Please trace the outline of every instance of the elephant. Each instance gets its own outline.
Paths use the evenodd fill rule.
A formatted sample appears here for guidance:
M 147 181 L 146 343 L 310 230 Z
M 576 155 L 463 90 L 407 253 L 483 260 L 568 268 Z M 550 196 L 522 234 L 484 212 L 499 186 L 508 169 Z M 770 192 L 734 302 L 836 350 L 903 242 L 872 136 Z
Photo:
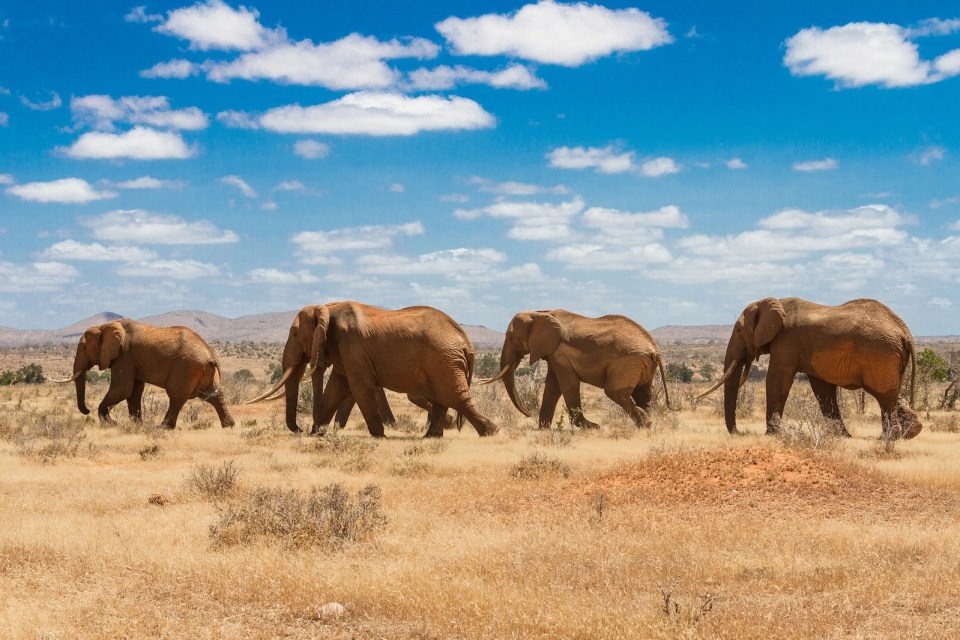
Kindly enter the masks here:
M 375 391 L 377 403 L 384 425 L 393 425 L 397 422 L 382 387 L 377 387 Z M 341 429 L 346 426 L 356 402 L 352 395 L 348 395 L 337 410 L 334 421 Z M 408 394 L 408 400 L 413 404 L 429 413 L 432 403 L 424 397 L 411 394 Z M 448 414 L 444 420 L 443 429 L 450 428 L 455 424 L 454 418 Z M 458 420 L 457 425 L 461 426 Z
M 586 317 L 561 309 L 545 311 L 527 311 L 516 314 L 508 325 L 501 352 L 499 373 L 485 383 L 502 380 L 510 398 L 517 409 L 529 417 L 532 413 L 521 405 L 516 395 L 515 372 L 525 354 L 529 354 L 531 366 L 543 358 L 548 364 L 539 417 L 539 428 L 550 427 L 558 402 L 562 394 L 572 423 L 580 428 L 597 428 L 597 424 L 588 420 L 583 414 L 580 392 L 580 382 L 602 388 L 607 396 L 622 408 L 638 427 L 650 427 L 653 398 L 652 387 L 658 369 L 663 380 L 667 404 L 670 408 L 662 355 L 656 341 L 642 326 L 622 315 L 608 315 L 597 318 Z
M 169 399 L 168 410 L 159 427 L 175 429 L 180 410 L 188 399 L 199 398 L 211 404 L 217 412 L 222 427 L 231 427 L 235 424 L 225 404 L 218 361 L 212 349 L 198 334 L 186 327 L 156 327 L 125 318 L 88 328 L 79 339 L 71 377 L 56 382 L 75 382 L 78 409 L 85 415 L 89 414 L 85 399 L 86 372 L 97 364 L 100 370 L 111 369 L 110 386 L 98 408 L 99 419 L 110 424 L 114 423 L 109 414 L 110 408 L 126 399 L 130 416 L 136 420 L 142 419 L 141 404 L 145 384 L 149 383 L 165 389 Z
M 725 423 L 730 434 L 737 433 L 735 409 L 739 389 L 745 382 L 753 361 L 765 353 L 770 355 L 766 383 L 766 434 L 778 434 L 787 398 L 797 372 L 806 374 L 823 416 L 835 422 L 841 436 L 850 436 L 843 423 L 838 402 L 838 387 L 854 390 L 862 388 L 878 401 L 881 410 L 883 438 L 914 438 L 923 427 L 912 408 L 916 367 L 915 347 L 912 334 L 901 318 L 885 305 L 873 299 L 856 299 L 837 306 L 828 306 L 793 297 L 780 299 L 769 297 L 750 303 L 739 316 L 733 328 L 724 359 L 724 374 L 716 384 L 698 397 L 704 397 L 723 385 Z M 908 361 L 912 362 L 911 373 L 910 408 L 898 400 Z
M 384 438 L 384 421 L 377 397 L 377 386 L 406 394 L 412 399 L 429 401 L 427 437 L 442 437 L 448 409 L 452 408 L 466 418 L 481 436 L 494 435 L 500 428 L 476 410 L 468 390 L 473 373 L 475 351 L 466 333 L 452 318 L 432 307 L 418 306 L 395 310 L 387 310 L 353 301 L 304 306 L 293 320 L 282 356 L 283 374 L 273 388 L 248 402 L 257 402 L 272 395 L 284 386 L 286 403 L 286 426 L 293 432 L 300 433 L 296 420 L 297 387 L 309 363 L 314 395 L 312 435 L 320 434 L 348 398 L 353 397 L 359 406 L 371 436 Z M 332 373 L 324 386 L 324 371 L 332 365 Z

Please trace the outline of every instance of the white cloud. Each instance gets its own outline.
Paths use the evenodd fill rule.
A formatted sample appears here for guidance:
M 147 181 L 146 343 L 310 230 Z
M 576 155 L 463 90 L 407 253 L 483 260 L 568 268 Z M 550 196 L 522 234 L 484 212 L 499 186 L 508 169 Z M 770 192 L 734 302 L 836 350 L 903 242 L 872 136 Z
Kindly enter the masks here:
M 839 87 L 857 87 L 874 84 L 889 88 L 907 87 L 937 82 L 960 73 L 960 50 L 953 50 L 930 62 L 920 58 L 917 46 L 910 38 L 920 35 L 941 35 L 944 31 L 944 21 L 935 21 L 940 26 L 923 32 L 909 30 L 895 24 L 859 22 L 833 27 L 825 30 L 815 27 L 804 29 L 787 40 L 784 63 L 795 76 L 822 75 L 835 81 Z
M 54 260 L 69 261 L 107 261 L 132 262 L 152 260 L 157 257 L 156 252 L 132 246 L 108 246 L 98 243 L 85 244 L 72 240 L 66 240 L 53 245 L 41 253 L 41 257 Z
M 924 19 L 916 26 L 905 30 L 905 33 L 910 37 L 940 36 L 945 35 L 950 35 L 960 30 L 960 19 L 952 19 L 944 20 L 936 18 Z
M 51 96 L 49 100 L 45 102 L 33 102 L 23 95 L 20 95 L 21 103 L 29 109 L 36 111 L 47 111 L 54 110 L 62 106 L 62 100 L 58 93 L 50 91 Z
M 116 188 L 137 190 L 180 189 L 187 185 L 186 181 L 180 180 L 167 180 L 159 179 L 149 176 L 143 176 L 138 178 L 112 184 Z
M 265 201 L 260 205 L 260 209 L 264 211 L 274 211 L 278 209 L 278 204 L 273 201 Z
M 92 229 L 95 238 L 113 242 L 133 242 L 147 244 L 216 244 L 237 242 L 239 238 L 235 232 L 218 228 L 211 222 L 204 220 L 189 222 L 178 216 L 154 213 L 142 210 L 116 210 L 98 216 L 82 219 L 80 223 Z
M 816 160 L 793 163 L 792 168 L 797 171 L 806 172 L 833 170 L 839 166 L 837 161 L 833 158 L 828 157 L 821 160 Z
M 478 249 L 456 248 L 458 249 L 443 250 L 421 255 L 414 259 L 404 256 L 385 256 L 374 254 L 359 257 L 356 261 L 362 272 L 373 274 L 423 275 L 442 275 L 451 276 L 456 273 L 467 272 L 484 272 L 490 270 L 492 266 L 506 261 L 506 255 L 494 249 Z
M 158 63 L 148 69 L 143 70 L 139 72 L 140 76 L 146 78 L 173 79 L 184 79 L 198 74 L 202 70 L 202 66 L 184 59 L 175 59 L 165 62 Z
M 336 90 L 385 89 L 398 83 L 401 74 L 384 62 L 388 59 L 403 58 L 429 59 L 436 56 L 439 49 L 435 44 L 420 38 L 412 38 L 402 42 L 396 39 L 386 42 L 354 33 L 334 42 L 314 44 L 309 40 L 297 42 L 287 42 L 245 54 L 229 62 L 204 64 L 208 79 L 218 82 L 227 82 L 234 79 L 263 80 L 295 85 L 320 86 Z
M 538 3 L 526 5 L 512 14 L 488 14 L 472 18 L 450 17 L 434 26 L 445 37 L 455 53 L 466 55 L 507 55 L 539 62 L 573 67 L 618 52 L 640 51 L 671 43 L 673 39 L 667 30 L 665 22 L 637 9 L 612 10 L 602 6 L 583 3 L 571 4 L 559 4 L 550 0 L 542 0 Z
M 243 6 L 235 10 L 219 0 L 207 0 L 189 7 L 181 8 L 168 12 L 166 20 L 154 29 L 158 32 L 188 40 L 192 49 L 207 50 L 253 50 L 263 48 L 280 36 L 277 32 L 265 28 L 258 22 L 259 14 L 255 9 L 248 9 Z
M 274 269 L 261 268 L 250 270 L 249 275 L 251 282 L 284 285 L 311 284 L 320 282 L 320 279 L 306 270 L 301 270 L 294 272 L 287 272 Z
M 611 146 L 601 148 L 591 147 L 568 147 L 564 146 L 555 149 L 547 154 L 550 167 L 568 169 L 585 169 L 592 168 L 601 173 L 613 174 L 626 172 L 634 169 L 633 152 L 619 153 Z
M 468 183 L 472 185 L 476 185 L 479 191 L 483 192 L 509 196 L 530 196 L 544 194 L 565 195 L 569 193 L 569 189 L 562 185 L 558 185 L 551 187 L 546 187 L 533 184 L 514 181 L 496 182 L 485 178 L 474 176 L 469 179 Z
M 558 203 L 522 202 L 500 201 L 486 207 L 469 210 L 459 209 L 454 212 L 454 216 L 461 219 L 475 219 L 485 215 L 491 217 L 509 220 L 512 226 L 507 235 L 510 239 L 521 240 L 555 241 L 567 239 L 571 234 L 571 218 L 583 210 L 584 202 L 579 196 L 567 202 Z
M 256 190 L 251 187 L 247 182 L 238 176 L 234 175 L 228 175 L 219 179 L 218 182 L 222 184 L 235 187 L 240 190 L 245 197 L 253 199 L 258 197 Z
M 594 270 L 635 270 L 640 266 L 656 263 L 664 263 L 670 261 L 672 257 L 668 249 L 659 243 L 644 243 L 634 238 L 635 245 L 612 247 L 598 243 L 582 243 L 566 245 L 550 250 L 545 257 L 549 260 L 559 262 L 571 268 Z
M 306 159 L 321 159 L 326 157 L 330 151 L 330 145 L 311 139 L 303 139 L 294 143 L 294 153 Z
M 169 98 L 162 96 L 126 96 L 115 100 L 108 95 L 88 95 L 71 99 L 71 109 L 74 121 L 80 126 L 90 126 L 99 130 L 110 131 L 115 130 L 115 123 L 120 122 L 166 129 L 199 130 L 208 127 L 208 118 L 200 109 L 193 107 L 177 110 L 170 109 Z
M 960 220 L 957 220 L 957 221 L 947 226 L 946 228 L 952 231 L 960 231 Z
M 393 193 L 405 193 L 405 186 L 401 183 L 394 183 L 389 186 L 389 191 Z
M 642 175 L 646 177 L 654 178 L 679 172 L 680 168 L 673 159 L 666 157 L 658 157 L 642 163 L 639 170 Z
M 946 156 L 947 152 L 945 148 L 941 146 L 932 146 L 919 150 L 911 155 L 911 160 L 914 162 L 923 166 L 929 166 L 936 162 L 943 160 Z
M 287 192 L 292 191 L 302 191 L 306 190 L 305 185 L 299 181 L 295 180 L 288 180 L 280 183 L 273 187 L 272 191 L 283 191 Z
M 290 241 L 298 247 L 297 252 L 304 264 L 326 264 L 329 259 L 328 253 L 348 251 L 357 251 L 390 248 L 393 244 L 393 239 L 398 236 L 409 236 L 422 235 L 425 231 L 420 221 L 398 225 L 376 225 L 346 228 L 329 231 L 307 231 L 296 233 Z
M 70 265 L 58 262 L 37 262 L 26 264 L 22 264 L 0 261 L 0 292 L 11 293 L 17 293 L 21 292 L 30 293 L 42 291 L 53 291 L 77 279 L 80 274 L 78 270 Z
M 131 263 L 120 266 L 115 270 L 120 276 L 131 277 L 157 278 L 181 280 L 212 279 L 220 277 L 221 273 L 219 268 L 215 265 L 192 260 L 153 260 L 136 263 Z
M 948 308 L 953 305 L 953 301 L 949 299 L 941 297 L 934 297 L 929 300 L 928 304 L 942 308 Z
M 0 174 L 0 185 L 6 185 L 13 184 L 15 181 L 13 175 L 4 173 L 5 174 Z
M 9 115 L 5 112 L 0 112 L 0 127 L 4 127 L 8 126 L 9 122 Z
M 413 97 L 395 93 L 358 92 L 324 104 L 307 107 L 292 105 L 271 109 L 259 118 L 260 126 L 269 130 L 284 133 L 314 134 L 319 133 L 385 136 L 396 135 L 412 135 L 425 131 L 477 129 L 494 127 L 495 119 L 474 101 L 456 96 L 446 97 L 433 95 Z
M 743 170 L 748 168 L 748 165 L 741 159 L 738 157 L 736 158 L 731 158 L 725 162 L 726 167 L 731 170 Z
M 498 71 L 483 71 L 459 65 L 452 67 L 443 65 L 430 69 L 422 68 L 408 73 L 409 89 L 434 91 L 451 89 L 460 84 L 483 84 L 498 88 L 524 90 L 548 88 L 546 82 L 524 65 L 515 64 Z
M 607 236 L 607 242 L 619 242 L 636 243 L 639 238 L 657 235 L 656 229 L 669 228 L 686 228 L 690 225 L 687 218 L 676 205 L 668 205 L 654 211 L 633 213 L 608 208 L 592 207 L 586 210 L 582 217 L 582 223 L 585 227 L 598 230 Z
M 244 112 L 232 110 L 226 110 L 218 113 L 216 117 L 218 121 L 231 128 L 248 129 L 252 130 L 260 128 L 256 120 L 251 114 Z
M 79 159 L 115 159 L 126 158 L 140 160 L 171 159 L 184 159 L 196 156 L 196 149 L 189 147 L 179 133 L 158 131 L 150 128 L 136 126 L 132 130 L 119 134 L 104 132 L 87 132 L 69 147 L 58 149 L 69 157 Z
M 66 178 L 47 182 L 34 182 L 8 187 L 5 192 L 27 201 L 46 203 L 75 204 L 82 204 L 117 197 L 117 193 L 109 191 L 98 191 L 85 180 L 78 178 Z
M 163 16 L 159 14 L 147 14 L 145 5 L 135 7 L 124 16 L 125 21 L 135 23 L 143 23 L 160 22 L 163 20 Z

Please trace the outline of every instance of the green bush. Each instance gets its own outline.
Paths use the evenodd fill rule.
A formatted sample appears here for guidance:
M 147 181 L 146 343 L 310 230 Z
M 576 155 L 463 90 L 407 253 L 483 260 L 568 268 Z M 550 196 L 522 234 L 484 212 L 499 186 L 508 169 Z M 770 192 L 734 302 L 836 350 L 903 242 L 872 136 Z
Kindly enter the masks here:
M 43 374 L 41 365 L 32 363 L 22 367 L 15 371 L 7 370 L 0 373 L 0 386 L 5 386 L 24 383 L 25 384 L 41 384 L 46 380 Z
M 693 370 L 685 364 L 668 363 L 666 367 L 666 374 L 669 381 L 687 383 L 692 381 L 694 374 Z

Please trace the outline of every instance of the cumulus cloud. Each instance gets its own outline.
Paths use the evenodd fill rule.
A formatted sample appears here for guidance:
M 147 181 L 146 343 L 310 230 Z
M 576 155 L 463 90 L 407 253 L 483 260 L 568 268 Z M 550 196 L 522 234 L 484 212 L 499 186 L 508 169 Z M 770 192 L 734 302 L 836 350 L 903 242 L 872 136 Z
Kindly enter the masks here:
M 134 210 L 116 210 L 97 216 L 81 219 L 81 224 L 91 229 L 95 238 L 113 242 L 128 242 L 171 245 L 178 244 L 217 244 L 238 242 L 239 238 L 235 232 L 221 229 L 207 220 L 189 221 L 175 215 L 162 214 L 136 209 Z
M 915 152 L 911 156 L 912 161 L 923 166 L 929 166 L 939 161 L 943 160 L 946 156 L 947 152 L 945 148 L 941 146 L 930 146 Z
M 515 181 L 496 182 L 482 177 L 474 176 L 469 179 L 468 183 L 475 186 L 482 192 L 508 196 L 529 196 L 545 194 L 565 195 L 569 193 L 569 189 L 562 185 L 557 185 L 549 187 Z
M 412 38 L 405 41 L 395 40 L 384 42 L 372 37 L 351 34 L 335 42 L 315 44 L 308 40 L 284 43 L 244 54 L 232 61 L 204 64 L 207 77 L 215 82 L 227 82 L 234 79 L 255 80 L 267 80 L 285 84 L 319 86 L 337 90 L 386 89 L 398 83 L 400 73 L 388 65 L 385 60 L 400 58 L 430 59 L 436 56 L 439 49 L 435 44 L 420 38 Z
M 291 238 L 291 242 L 297 246 L 297 253 L 304 264 L 328 264 L 331 257 L 326 254 L 341 252 L 391 248 L 395 237 L 423 235 L 424 226 L 419 221 L 399 225 L 374 225 L 346 228 L 328 231 L 305 231 L 297 233 Z
M 77 159 L 133 159 L 137 160 L 182 159 L 190 158 L 196 155 L 196 149 L 189 146 L 178 132 L 160 131 L 146 127 L 137 126 L 123 133 L 113 133 L 96 131 L 83 134 L 71 146 L 58 148 L 66 156 Z
M 726 167 L 731 170 L 743 170 L 748 168 L 748 166 L 742 159 L 738 158 L 732 158 L 725 162 Z
M 158 278 L 180 280 L 189 280 L 218 278 L 221 274 L 220 268 L 212 264 L 191 260 L 151 260 L 142 262 L 130 263 L 117 267 L 116 273 L 122 276 L 129 277 Z
M 138 178 L 120 182 L 113 183 L 114 187 L 122 189 L 141 190 L 178 189 L 185 187 L 187 183 L 181 180 L 169 180 L 159 179 L 149 176 L 143 176 Z
M 786 51 L 783 62 L 795 76 L 821 75 L 835 81 L 838 87 L 849 88 L 875 84 L 889 89 L 935 83 L 960 73 L 960 49 L 952 50 L 931 61 L 921 59 L 917 46 L 913 39 L 921 35 L 941 35 L 954 31 L 951 21 L 929 21 L 926 26 L 913 31 L 895 24 L 859 22 L 824 29 L 813 27 L 802 30 L 785 41 Z
M 546 82 L 524 65 L 515 64 L 498 71 L 483 71 L 459 65 L 453 67 L 442 65 L 431 69 L 423 68 L 408 73 L 408 84 L 410 89 L 434 91 L 451 89 L 460 84 L 483 84 L 498 88 L 524 90 L 548 88 Z
M 792 165 L 792 168 L 797 171 L 804 172 L 811 172 L 832 170 L 837 168 L 839 166 L 837 161 L 833 158 L 828 157 L 820 160 L 816 160 L 797 162 Z
M 5 173 L 0 175 L 0 185 L 5 185 L 12 184 L 15 182 L 14 178 L 12 174 Z
M 0 292 L 11 293 L 27 293 L 53 291 L 77 279 L 80 275 L 79 271 L 70 265 L 59 262 L 37 262 L 22 264 L 0 261 Z
M 252 130 L 260 128 L 254 116 L 246 112 L 231 110 L 226 110 L 218 113 L 216 117 L 218 121 L 231 128 L 248 129 Z
M 253 50 L 263 48 L 282 35 L 277 32 L 268 29 L 259 24 L 259 12 L 242 6 L 235 10 L 220 0 L 207 0 L 193 5 L 168 12 L 166 19 L 154 29 L 160 33 L 177 37 L 189 41 L 191 49 L 206 50 Z
M 240 190 L 240 191 L 244 197 L 253 199 L 258 197 L 256 190 L 251 187 L 247 182 L 238 176 L 234 175 L 228 175 L 219 179 L 219 183 L 226 185 L 235 187 Z
M 105 131 L 114 131 L 117 122 L 148 126 L 164 129 L 199 130 L 208 127 L 208 118 L 200 109 L 193 107 L 178 110 L 170 109 L 169 98 L 162 96 L 125 96 L 116 100 L 106 95 L 88 95 L 71 99 L 71 109 L 74 121 L 81 126 L 86 126 Z
M 283 191 L 287 192 L 292 191 L 302 191 L 306 190 L 305 185 L 299 181 L 295 180 L 287 180 L 279 183 L 273 187 L 272 191 Z
M 101 261 L 134 262 L 152 260 L 157 258 L 156 252 L 132 246 L 108 246 L 98 243 L 83 243 L 72 240 L 66 240 L 53 245 L 41 253 L 41 257 L 53 260 L 68 261 Z
M 362 272 L 373 274 L 424 275 L 444 275 L 451 276 L 455 273 L 466 272 L 488 271 L 492 266 L 506 261 L 506 255 L 499 251 L 487 248 L 477 249 L 458 248 L 423 254 L 415 258 L 395 255 L 367 255 L 359 257 L 356 261 Z
M 124 16 L 125 21 L 135 23 L 143 23 L 160 22 L 164 19 L 163 15 L 157 14 L 146 14 L 146 6 L 136 6 Z
M 202 66 L 184 59 L 176 59 L 165 62 L 158 63 L 148 69 L 142 70 L 139 74 L 141 77 L 154 79 L 184 79 L 196 75 L 202 70 Z
M 458 218 L 467 220 L 487 216 L 495 218 L 507 219 L 512 225 L 507 234 L 509 238 L 517 240 L 533 240 L 548 241 L 563 240 L 571 236 L 571 218 L 583 210 L 584 202 L 579 196 L 569 201 L 558 203 L 500 201 L 486 207 L 469 210 L 461 209 L 456 210 L 453 215 Z
M 295 154 L 306 159 L 321 159 L 326 157 L 330 151 L 330 145 L 311 139 L 304 139 L 296 141 L 293 148 Z
M 320 279 L 308 271 L 304 270 L 300 270 L 295 272 L 289 272 L 266 268 L 252 269 L 248 274 L 251 282 L 260 283 L 286 285 L 312 284 L 320 282 Z
M 665 228 L 686 229 L 689 225 L 689 221 L 676 205 L 668 205 L 654 211 L 634 213 L 599 207 L 591 207 L 582 214 L 581 221 L 584 227 L 598 231 L 605 238 L 605 242 L 633 244 L 644 238 L 657 237 L 663 234 L 659 230 Z
M 62 106 L 62 100 L 58 93 L 54 92 L 50 92 L 50 99 L 46 101 L 39 101 L 35 102 L 30 100 L 26 96 L 20 95 L 20 102 L 29 109 L 35 111 L 47 111 L 54 110 Z
M 433 95 L 411 97 L 396 93 L 357 92 L 327 103 L 308 107 L 293 105 L 270 109 L 257 120 L 263 129 L 284 133 L 315 134 L 348 134 L 382 136 L 413 135 L 424 131 L 467 130 L 494 127 L 495 119 L 473 100 L 454 96 L 448 97 Z
M 570 268 L 596 270 L 632 270 L 651 263 L 664 263 L 672 260 L 672 255 L 666 247 L 658 243 L 646 243 L 639 239 L 634 245 L 613 247 L 599 243 L 581 243 L 571 244 L 551 249 L 545 257 L 549 260 L 559 262 Z
M 634 152 L 621 152 L 611 145 L 604 147 L 559 147 L 546 154 L 550 167 L 575 170 L 592 169 L 600 173 L 613 174 L 632 172 L 647 177 L 654 178 L 680 171 L 680 167 L 673 159 L 666 157 L 651 158 L 637 164 Z
M 488 14 L 471 18 L 450 17 L 436 25 L 437 30 L 447 41 L 455 53 L 463 55 L 506 55 L 538 62 L 574 67 L 613 53 L 646 50 L 673 42 L 665 22 L 635 8 L 612 10 L 602 6 L 583 3 L 571 4 L 559 4 L 550 0 L 542 0 L 536 4 L 528 4 L 512 14 Z
M 7 187 L 6 192 L 26 201 L 45 203 L 74 204 L 82 204 L 117 197 L 117 193 L 109 191 L 99 191 L 85 180 L 78 178 L 66 178 L 47 182 L 33 182 Z
M 0 112 L 0 127 L 5 127 L 8 125 L 9 121 L 9 115 L 5 112 Z

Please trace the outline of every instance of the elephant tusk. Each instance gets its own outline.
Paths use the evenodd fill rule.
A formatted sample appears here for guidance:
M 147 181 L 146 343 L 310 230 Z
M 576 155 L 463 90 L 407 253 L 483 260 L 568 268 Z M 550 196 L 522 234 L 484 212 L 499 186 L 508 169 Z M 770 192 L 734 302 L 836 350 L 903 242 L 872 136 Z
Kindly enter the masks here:
M 504 378 L 510 371 L 512 367 L 508 364 L 503 367 L 500 372 L 491 378 L 482 380 L 477 380 L 478 384 L 484 385 L 491 384 Z
M 725 383 L 732 375 L 739 362 L 735 360 L 728 368 L 720 380 L 708 390 L 694 398 L 698 400 L 710 394 Z
M 268 398 L 280 390 L 293 373 L 295 367 L 288 367 L 272 389 L 252 399 L 244 401 L 242 404 L 252 404 L 260 402 Z
M 82 375 L 86 372 L 80 371 L 76 373 L 71 377 L 62 379 L 56 379 L 50 378 L 48 381 L 61 384 L 74 382 Z
M 745 384 L 752 369 L 752 362 L 746 365 L 742 374 L 739 381 L 738 389 L 742 388 Z

